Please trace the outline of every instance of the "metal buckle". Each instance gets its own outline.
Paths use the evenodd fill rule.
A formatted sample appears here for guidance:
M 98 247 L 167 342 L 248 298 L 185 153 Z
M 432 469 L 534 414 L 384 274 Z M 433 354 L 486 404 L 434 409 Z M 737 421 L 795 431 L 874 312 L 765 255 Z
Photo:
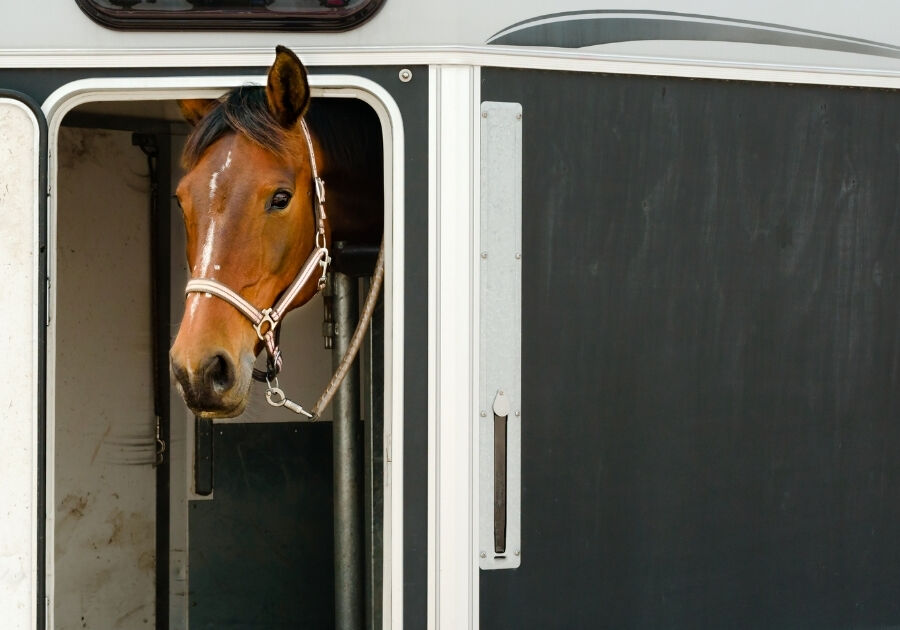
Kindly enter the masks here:
M 322 258 L 319 263 L 322 268 L 322 274 L 318 281 L 317 290 L 321 291 L 325 288 L 327 281 L 327 276 L 328 266 L 330 265 L 331 261 L 328 250 L 323 247 L 323 254 Z
M 315 177 L 314 179 L 316 191 L 317 198 L 320 205 L 324 205 L 326 199 L 325 192 L 325 187 L 324 180 L 320 177 Z
M 266 308 L 261 311 L 262 317 L 259 322 L 252 324 L 260 340 L 265 342 L 265 336 L 275 330 L 277 323 L 271 316 L 272 308 Z M 261 329 L 263 324 L 269 323 L 269 328 L 263 333 Z

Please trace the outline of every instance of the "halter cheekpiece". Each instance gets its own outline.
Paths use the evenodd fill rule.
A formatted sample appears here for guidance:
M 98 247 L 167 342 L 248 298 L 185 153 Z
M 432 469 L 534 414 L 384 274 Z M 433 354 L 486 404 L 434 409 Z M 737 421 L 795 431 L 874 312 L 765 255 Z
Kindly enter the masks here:
M 315 224 L 317 229 L 313 249 L 295 278 L 274 305 L 268 308 L 258 309 L 236 292 L 220 282 L 209 278 L 197 278 L 189 280 L 184 293 L 204 293 L 215 296 L 231 304 L 250 321 L 260 340 L 264 342 L 267 353 L 267 368 L 265 372 L 254 369 L 253 378 L 268 383 L 266 395 L 268 402 L 274 406 L 287 406 L 292 410 L 312 418 L 312 414 L 286 398 L 277 383 L 277 376 L 282 366 L 281 352 L 278 346 L 277 329 L 286 311 L 302 289 L 320 268 L 321 272 L 317 281 L 317 292 L 324 288 L 328 269 L 331 259 L 328 251 L 325 225 L 327 218 L 325 210 L 325 183 L 319 176 L 314 148 L 309 130 L 305 121 L 301 119 L 301 125 L 309 153 L 315 197 L 313 206 Z

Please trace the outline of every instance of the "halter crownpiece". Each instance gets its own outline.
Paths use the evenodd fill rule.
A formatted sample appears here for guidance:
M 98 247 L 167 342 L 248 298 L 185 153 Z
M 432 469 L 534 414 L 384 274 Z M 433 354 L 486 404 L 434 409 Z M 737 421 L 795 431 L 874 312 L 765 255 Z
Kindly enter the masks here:
M 233 306 L 250 321 L 260 340 L 264 342 L 267 353 L 267 372 L 254 369 L 253 378 L 268 383 L 267 400 L 274 406 L 287 406 L 292 410 L 312 418 L 311 414 L 295 403 L 286 399 L 282 390 L 278 389 L 277 376 L 282 366 L 282 359 L 277 340 L 276 330 L 286 311 L 302 289 L 316 273 L 317 268 L 321 268 L 316 291 L 321 291 L 325 285 L 328 267 L 331 261 L 327 245 L 325 201 L 325 183 L 318 173 L 316 158 L 311 136 L 305 120 L 300 120 L 309 153 L 315 197 L 313 212 L 316 229 L 315 242 L 311 252 L 295 278 L 272 307 L 258 309 L 239 294 L 220 282 L 210 278 L 193 278 L 186 283 L 185 294 L 204 293 L 218 297 Z

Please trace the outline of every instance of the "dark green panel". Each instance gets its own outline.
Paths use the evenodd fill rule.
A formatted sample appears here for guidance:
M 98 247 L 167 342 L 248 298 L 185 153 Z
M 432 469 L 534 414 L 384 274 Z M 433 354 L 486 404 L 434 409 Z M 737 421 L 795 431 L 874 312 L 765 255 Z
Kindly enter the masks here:
M 520 570 L 481 572 L 481 628 L 878 628 L 900 626 L 900 352 L 900 115 L 900 97 L 894 92 L 676 79 L 483 69 L 482 99 L 520 102 L 523 107 L 523 561 Z
M 190 502 L 190 628 L 205 630 L 328 628 L 334 625 L 334 597 L 331 423 L 315 424 L 276 423 L 270 424 L 216 424 L 213 430 L 215 482 L 214 499 Z

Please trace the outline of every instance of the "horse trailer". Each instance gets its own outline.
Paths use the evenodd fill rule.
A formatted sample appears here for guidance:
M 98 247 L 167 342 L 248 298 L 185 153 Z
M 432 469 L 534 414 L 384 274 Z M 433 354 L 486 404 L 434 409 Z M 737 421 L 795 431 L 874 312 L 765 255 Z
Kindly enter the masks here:
M 8 283 L 0 307 L 9 361 L 0 377 L 0 408 L 5 409 L 0 472 L 0 609 L 5 630 L 158 629 L 900 628 L 900 335 L 900 115 L 899 8 L 893 4 L 652 2 L 638 7 L 597 2 L 444 3 L 407 0 L 33 0 L 3 4 L 0 51 L 0 266 Z M 192 377 L 183 339 L 204 336 L 207 351 Z M 291 278 L 310 251 L 299 283 L 254 266 L 291 259 Z M 240 135 L 251 104 L 271 126 Z M 365 215 L 366 230 L 341 227 L 343 208 Z M 222 226 L 227 203 L 241 208 L 226 243 Z M 230 265 L 231 285 L 209 271 Z M 300 294 L 307 303 L 278 325 Z M 240 383 L 240 396 L 210 398 Z M 222 349 L 241 337 L 240 358 Z M 223 138 L 244 143 L 225 156 Z

